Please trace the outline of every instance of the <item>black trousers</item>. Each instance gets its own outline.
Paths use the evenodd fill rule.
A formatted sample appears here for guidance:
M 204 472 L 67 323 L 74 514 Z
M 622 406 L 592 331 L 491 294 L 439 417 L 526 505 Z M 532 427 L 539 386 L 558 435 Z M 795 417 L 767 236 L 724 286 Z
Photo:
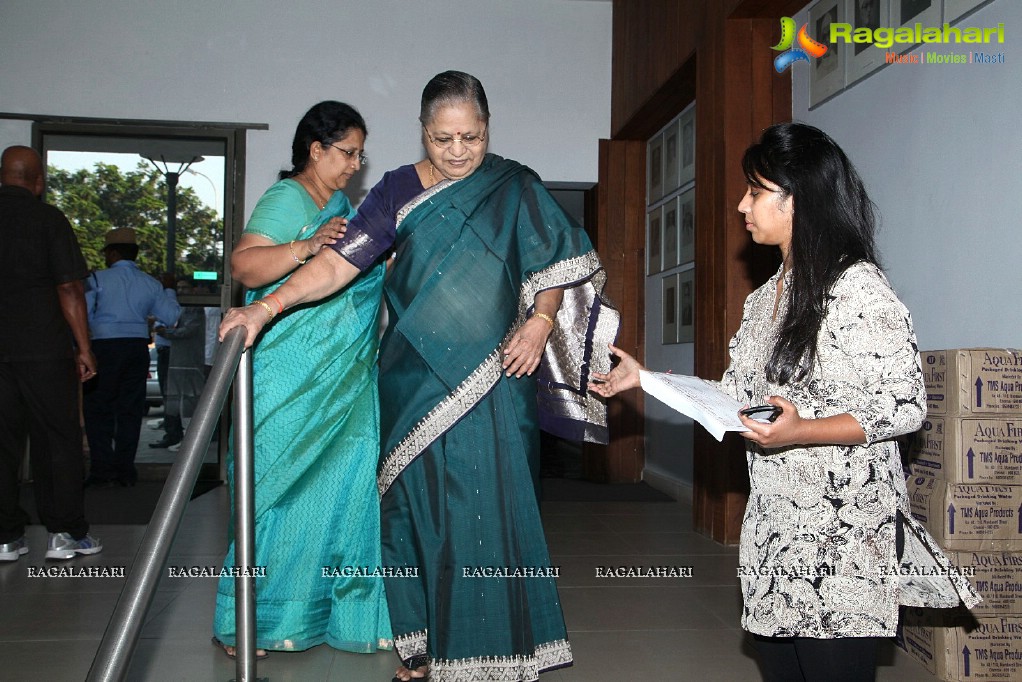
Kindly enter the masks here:
M 170 351 L 170 346 L 156 346 L 157 360 L 157 378 L 161 395 L 165 402 L 166 398 L 167 377 L 169 369 Z
M 874 682 L 876 673 L 876 655 L 879 638 L 836 638 L 832 639 L 765 637 L 753 635 L 755 646 L 759 655 L 764 682 Z
M 83 386 L 85 427 L 91 454 L 90 480 L 98 481 L 119 481 L 133 484 L 137 479 L 134 461 L 140 436 L 141 425 L 145 410 L 146 382 L 149 364 L 148 340 L 142 338 L 96 339 L 91 345 L 100 367 L 96 376 Z
M 38 515 L 49 532 L 68 532 L 76 539 L 83 538 L 89 529 L 84 515 L 82 482 L 84 471 L 81 429 L 79 423 L 78 375 L 74 359 L 0 363 L 0 544 L 13 542 L 22 536 L 29 517 L 19 504 L 18 470 L 22 459 L 25 433 L 30 436 L 30 465 Z

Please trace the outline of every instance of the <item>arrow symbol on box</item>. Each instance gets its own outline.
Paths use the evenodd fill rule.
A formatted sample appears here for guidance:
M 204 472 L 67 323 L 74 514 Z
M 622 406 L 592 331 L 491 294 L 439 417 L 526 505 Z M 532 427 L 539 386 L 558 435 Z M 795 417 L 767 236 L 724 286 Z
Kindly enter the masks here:
M 976 384 L 976 407 L 982 407 L 982 379 L 977 377 Z
M 964 664 L 963 666 L 964 676 L 966 677 L 970 676 L 970 655 L 971 653 L 969 649 L 966 644 L 962 651 Z
M 954 534 L 955 507 L 952 502 L 948 507 L 949 527 L 949 534 Z
M 966 454 L 968 461 L 968 478 L 970 479 L 974 478 L 974 451 L 970 448 Z

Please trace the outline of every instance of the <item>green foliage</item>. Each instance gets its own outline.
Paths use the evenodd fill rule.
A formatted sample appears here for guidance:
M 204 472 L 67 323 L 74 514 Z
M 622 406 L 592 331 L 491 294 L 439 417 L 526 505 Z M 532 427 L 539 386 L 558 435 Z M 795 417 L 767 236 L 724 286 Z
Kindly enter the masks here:
M 47 178 L 47 201 L 60 209 L 72 224 L 88 266 L 93 269 L 101 269 L 106 266 L 102 250 L 105 235 L 109 230 L 122 227 L 135 228 L 139 245 L 138 265 L 144 271 L 158 277 L 165 269 L 167 241 L 167 187 L 163 174 L 141 160 L 134 171 L 123 172 L 116 166 L 97 162 L 92 170 L 68 171 L 49 166 Z M 176 254 L 176 276 L 189 276 L 196 270 L 222 272 L 222 255 L 223 224 L 216 212 L 202 203 L 192 189 L 178 185 L 177 189 Z

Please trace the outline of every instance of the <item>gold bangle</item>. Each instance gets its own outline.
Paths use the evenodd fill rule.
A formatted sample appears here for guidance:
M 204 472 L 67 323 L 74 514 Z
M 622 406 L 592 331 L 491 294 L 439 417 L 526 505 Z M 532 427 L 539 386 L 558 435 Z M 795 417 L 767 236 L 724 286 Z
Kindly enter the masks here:
M 271 306 L 264 301 L 260 299 L 261 300 L 255 300 L 252 304 L 258 304 L 264 308 L 268 315 L 268 322 L 272 320 L 275 314 Z
M 553 318 L 545 313 L 535 312 L 532 317 L 537 317 L 542 319 L 549 323 L 552 330 L 555 326 L 555 322 Z
M 308 257 L 304 260 L 299 259 L 295 253 L 294 246 L 295 240 L 292 240 L 289 244 L 290 253 L 294 261 L 300 265 L 304 265 L 308 260 Z

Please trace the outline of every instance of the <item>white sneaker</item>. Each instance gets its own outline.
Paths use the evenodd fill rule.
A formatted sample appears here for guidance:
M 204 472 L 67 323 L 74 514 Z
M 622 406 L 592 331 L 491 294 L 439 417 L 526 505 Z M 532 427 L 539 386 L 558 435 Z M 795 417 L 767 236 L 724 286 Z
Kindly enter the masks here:
M 45 555 L 46 559 L 71 559 L 77 554 L 89 555 L 99 553 L 102 549 L 102 544 L 97 540 L 88 534 L 80 540 L 74 540 L 68 532 L 49 533 L 48 549 Z
M 21 556 L 29 552 L 24 534 L 22 537 L 12 542 L 0 544 L 0 561 L 17 561 Z
M 163 428 L 164 424 L 164 419 L 152 419 L 147 421 L 147 426 L 149 429 L 156 430 Z
M 178 452 L 181 448 L 182 442 L 179 442 L 172 445 L 168 446 L 168 450 L 172 452 Z

